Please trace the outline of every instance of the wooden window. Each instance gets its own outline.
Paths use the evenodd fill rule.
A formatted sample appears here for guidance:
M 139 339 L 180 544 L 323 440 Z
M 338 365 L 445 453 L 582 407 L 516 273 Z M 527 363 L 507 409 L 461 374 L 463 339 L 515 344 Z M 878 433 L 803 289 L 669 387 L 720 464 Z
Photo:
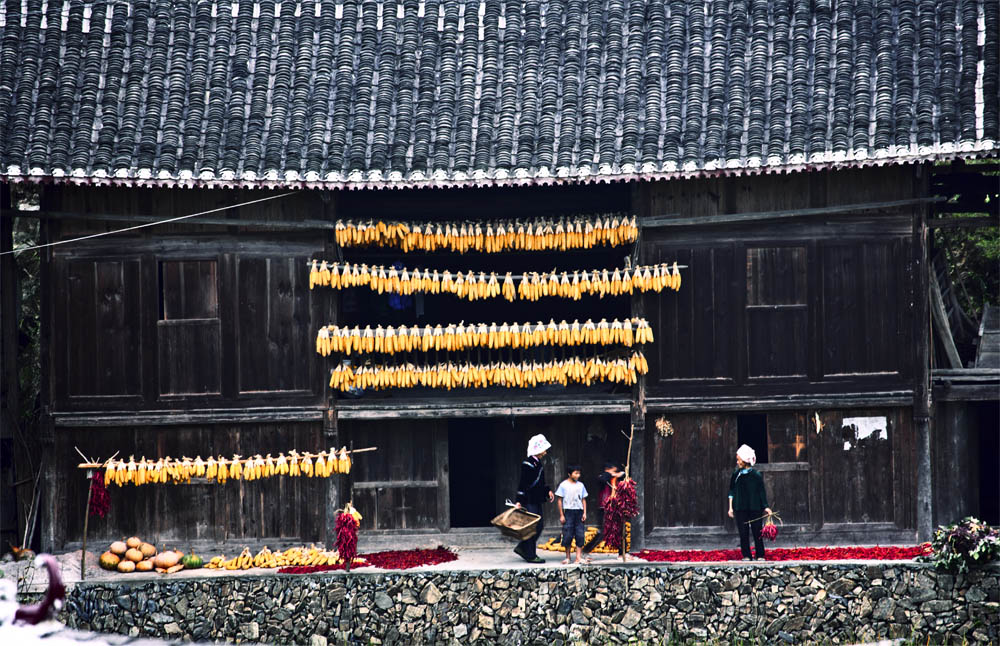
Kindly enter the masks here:
M 159 263 L 160 312 L 157 328 L 159 391 L 161 395 L 206 394 L 218 394 L 221 390 L 221 328 L 219 316 L 217 260 L 184 260 L 180 261 L 163 261 Z
M 807 286 L 807 249 L 803 247 L 758 247 L 746 249 L 747 330 L 746 334 L 748 370 L 749 377 L 770 377 L 803 376 L 807 373 L 808 325 Z

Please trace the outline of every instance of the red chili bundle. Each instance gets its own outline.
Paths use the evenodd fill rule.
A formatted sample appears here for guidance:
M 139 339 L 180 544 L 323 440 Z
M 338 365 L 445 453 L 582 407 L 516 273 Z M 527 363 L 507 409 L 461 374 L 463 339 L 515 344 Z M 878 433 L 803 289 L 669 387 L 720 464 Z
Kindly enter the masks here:
M 358 522 L 349 511 L 346 510 L 338 515 L 335 525 L 335 547 L 343 563 L 352 562 L 357 555 Z
M 617 485 L 605 505 L 604 539 L 605 543 L 609 548 L 618 549 L 622 546 L 622 542 L 624 538 L 624 523 L 639 514 L 635 481 L 627 479 Z
M 766 550 L 766 559 L 770 561 L 819 560 L 909 560 L 930 553 L 930 545 L 926 544 L 909 547 L 836 547 L 808 548 L 778 548 Z M 650 562 L 706 562 L 739 561 L 742 557 L 739 549 L 729 549 L 727 550 L 643 550 L 635 555 Z
M 776 525 L 770 517 L 769 517 L 765 523 L 761 531 L 761 537 L 775 542 L 778 534 L 778 530 Z
M 89 514 L 103 518 L 110 509 L 111 502 L 110 497 L 105 486 L 103 474 L 99 470 L 95 470 L 91 477 L 90 489 L 91 487 L 89 510 Z

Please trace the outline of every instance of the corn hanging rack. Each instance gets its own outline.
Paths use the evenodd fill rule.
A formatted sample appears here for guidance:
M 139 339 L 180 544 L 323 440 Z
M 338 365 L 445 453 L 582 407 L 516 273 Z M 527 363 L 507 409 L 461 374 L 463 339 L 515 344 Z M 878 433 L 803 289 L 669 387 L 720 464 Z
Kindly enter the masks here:
M 627 347 L 653 342 L 653 330 L 646 319 L 632 318 L 622 321 L 601 319 L 597 324 L 590 319 L 581 324 L 579 320 L 543 323 L 506 323 L 450 324 L 446 326 L 410 326 L 365 328 L 330 325 L 319 329 L 316 340 L 316 351 L 325 357 L 331 354 L 394 353 L 417 351 L 458 351 L 470 348 L 526 348 L 546 346 L 623 345 Z
M 633 243 L 639 238 L 636 216 L 624 214 L 602 215 L 535 219 L 527 221 L 508 219 L 485 222 L 458 221 L 434 222 L 363 220 L 338 220 L 335 224 L 335 240 L 342 247 L 375 246 L 400 248 L 403 252 L 418 250 L 431 252 L 440 250 L 464 253 L 470 251 L 493 253 L 512 251 L 532 251 L 588 249 L 600 246 L 619 246 Z
M 421 387 L 452 389 L 461 388 L 486 388 L 492 386 L 511 388 L 533 387 L 543 384 L 557 384 L 565 386 L 574 383 L 586 385 L 601 382 L 635 384 L 639 375 L 648 373 L 648 363 L 641 352 L 633 352 L 631 356 L 615 358 L 592 357 L 587 359 L 576 357 L 544 362 L 528 361 L 481 364 L 452 362 L 423 365 L 408 363 L 397 365 L 366 365 L 356 367 L 342 363 L 331 371 L 329 386 L 335 390 L 404 388 Z
M 325 260 L 313 259 L 306 263 L 310 268 L 309 284 L 311 289 L 318 285 L 338 289 L 366 287 L 380 294 L 389 293 L 408 295 L 420 292 L 433 294 L 448 293 L 473 301 L 501 296 L 509 301 L 520 300 L 534 301 L 550 296 L 579 300 L 583 295 L 612 296 L 631 294 L 635 292 L 659 292 L 665 289 L 679 290 L 681 286 L 681 266 L 674 262 L 672 267 L 667 263 L 622 268 L 566 271 L 536 272 L 516 275 L 508 272 L 501 277 L 495 272 L 455 272 L 390 266 L 329 262 Z
M 259 454 L 244 458 L 237 454 L 229 458 L 221 456 L 202 459 L 200 455 L 195 458 L 183 457 L 177 459 L 168 457 L 150 460 L 143 457 L 137 461 L 132 455 L 129 459 L 110 459 L 103 463 L 85 462 L 77 466 L 82 469 L 104 468 L 106 483 L 120 486 L 171 483 L 186 484 L 197 478 L 222 484 L 230 480 L 250 481 L 274 476 L 329 477 L 334 474 L 348 474 L 352 466 L 351 455 L 378 450 L 374 447 L 349 450 L 345 447 L 338 450 L 334 448 L 316 453 L 291 451 L 276 456 Z

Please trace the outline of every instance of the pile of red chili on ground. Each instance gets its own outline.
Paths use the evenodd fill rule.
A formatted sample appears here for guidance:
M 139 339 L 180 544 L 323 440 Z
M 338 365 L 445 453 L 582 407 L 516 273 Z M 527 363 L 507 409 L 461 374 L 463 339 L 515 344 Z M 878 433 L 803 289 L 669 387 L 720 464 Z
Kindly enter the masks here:
M 766 550 L 764 558 L 768 561 L 831 560 L 911 560 L 918 556 L 929 554 L 931 550 L 929 543 L 917 546 L 907 547 L 864 547 L 774 548 Z M 637 557 L 650 562 L 716 562 L 741 560 L 741 552 L 737 549 L 725 550 L 645 550 L 635 553 Z
M 423 549 L 388 551 L 358 555 L 366 561 L 367 565 L 353 565 L 352 570 L 364 567 L 374 567 L 382 569 L 399 570 L 450 562 L 458 559 L 457 554 L 443 547 L 433 549 Z M 289 574 L 302 574 L 346 569 L 344 563 L 334 565 L 308 566 L 296 566 L 279 569 L 278 573 Z

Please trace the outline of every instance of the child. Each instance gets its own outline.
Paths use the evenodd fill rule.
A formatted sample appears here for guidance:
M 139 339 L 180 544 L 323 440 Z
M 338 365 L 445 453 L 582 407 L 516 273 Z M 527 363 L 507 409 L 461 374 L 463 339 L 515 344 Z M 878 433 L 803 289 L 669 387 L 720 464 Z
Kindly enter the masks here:
M 579 466 L 570 464 L 567 468 L 567 479 L 560 483 L 555 494 L 560 515 L 560 521 L 563 525 L 562 545 L 566 550 L 566 557 L 561 563 L 570 564 L 571 546 L 575 538 L 576 544 L 576 564 L 583 563 L 582 549 L 585 537 L 586 503 L 587 491 L 583 483 L 579 481 L 581 474 Z
M 752 560 L 749 542 L 749 534 L 752 528 L 754 538 L 756 559 L 765 561 L 763 541 L 761 535 L 763 516 L 773 513 L 768 506 L 763 478 L 759 472 L 752 468 L 756 462 L 755 451 L 745 443 L 736 452 L 737 469 L 732 473 L 728 497 L 729 503 L 728 517 L 735 519 L 739 533 L 742 556 L 745 561 Z
M 597 522 L 598 532 L 584 547 L 583 554 L 590 554 L 595 547 L 603 540 L 604 520 L 604 507 L 613 490 L 614 484 L 623 478 L 625 474 L 617 463 L 608 461 L 604 465 L 604 471 L 597 477 L 602 485 L 599 499 L 598 516 Z M 624 544 L 621 550 L 624 551 Z

